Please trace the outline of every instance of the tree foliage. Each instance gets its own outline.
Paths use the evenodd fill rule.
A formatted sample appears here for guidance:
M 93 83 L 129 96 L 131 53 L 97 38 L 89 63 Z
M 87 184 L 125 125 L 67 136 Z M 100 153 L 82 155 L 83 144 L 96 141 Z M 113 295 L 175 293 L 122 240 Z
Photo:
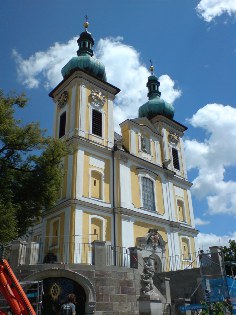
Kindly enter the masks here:
M 225 264 L 226 274 L 231 276 L 232 275 L 236 275 L 236 241 L 234 240 L 229 240 L 229 246 L 224 246 L 222 250 L 223 254 L 224 254 L 224 258 Z
M 14 116 L 16 108 L 23 109 L 27 104 L 27 100 L 24 95 L 14 95 L 6 96 L 0 90 L 0 242 L 4 243 L 23 235 L 41 213 L 42 209 L 47 209 L 53 206 L 56 202 L 63 175 L 61 164 L 62 157 L 66 155 L 67 151 L 65 145 L 62 141 L 45 136 L 45 131 L 41 130 L 38 123 L 22 124 L 21 120 L 16 120 Z
M 231 304 L 228 303 L 228 301 L 221 301 L 223 302 L 207 303 L 206 302 L 202 303 L 204 306 L 204 307 L 202 311 L 202 315 L 228 315 L 232 314 L 232 308 Z

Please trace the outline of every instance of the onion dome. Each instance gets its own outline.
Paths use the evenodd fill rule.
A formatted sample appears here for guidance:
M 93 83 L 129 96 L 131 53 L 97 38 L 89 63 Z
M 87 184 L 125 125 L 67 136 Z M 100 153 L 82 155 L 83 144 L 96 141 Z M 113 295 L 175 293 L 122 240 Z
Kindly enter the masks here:
M 148 92 L 147 97 L 148 95 L 149 100 L 139 108 L 139 118 L 144 117 L 148 117 L 146 118 L 151 119 L 157 115 L 161 115 L 166 117 L 170 119 L 173 119 L 174 113 L 174 109 L 173 105 L 168 103 L 161 98 L 161 93 L 159 90 L 160 82 L 159 82 L 157 77 L 153 74 L 154 68 L 151 64 L 150 70 L 151 74 L 148 78 L 147 86 L 148 88 Z
M 93 57 L 93 52 L 94 40 L 91 34 L 87 30 L 89 24 L 86 16 L 86 22 L 84 23 L 85 31 L 81 33 L 79 38 L 77 41 L 79 48 L 77 52 L 77 57 L 73 57 L 62 69 L 61 71 L 63 78 L 65 78 L 69 76 L 74 70 L 79 69 L 83 70 L 101 80 L 106 81 L 106 77 L 105 66 L 99 61 Z

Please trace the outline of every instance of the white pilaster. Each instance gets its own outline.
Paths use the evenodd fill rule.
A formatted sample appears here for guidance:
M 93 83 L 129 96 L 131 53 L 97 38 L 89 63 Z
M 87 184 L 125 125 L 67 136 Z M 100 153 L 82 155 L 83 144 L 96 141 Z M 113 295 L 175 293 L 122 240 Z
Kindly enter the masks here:
M 173 260 L 174 269 L 175 270 L 179 270 L 181 266 L 182 261 L 181 260 L 182 256 L 181 255 L 180 244 L 179 235 L 177 231 L 173 231 L 172 234 L 173 250 L 173 259 L 174 259 L 175 256 L 178 259 Z
M 79 124 L 79 135 L 83 137 L 85 136 L 86 130 L 86 112 L 87 102 L 86 87 L 83 85 L 81 85 L 80 88 L 80 111 Z
M 108 118 L 107 116 L 108 122 L 108 147 L 112 148 L 114 145 L 114 126 L 113 109 L 113 101 L 109 99 L 108 100 Z
M 184 147 L 183 140 L 184 139 L 180 138 L 180 147 L 182 160 L 183 170 L 184 176 L 187 180 L 187 174 L 186 163 L 185 156 Z
M 194 229 L 195 228 L 195 224 L 194 217 L 193 208 L 191 195 L 190 190 L 187 190 L 187 192 L 188 202 L 190 215 L 191 225 Z
M 77 166 L 76 183 L 76 198 L 79 199 L 82 195 L 83 197 L 83 187 L 84 169 L 84 151 L 82 150 L 78 150 L 77 159 Z
M 165 176 L 159 175 L 161 176 L 162 188 L 163 194 L 164 210 L 165 208 L 164 218 L 168 219 L 169 220 L 173 219 L 172 218 L 171 214 L 171 210 L 169 202 L 168 185 L 168 183 Z
M 69 135 L 72 136 L 74 132 L 75 124 L 75 114 L 76 98 L 76 86 L 74 85 L 72 89 L 71 103 L 70 118 L 69 117 L 70 121 L 70 126 Z
M 169 160 L 170 158 L 169 150 L 168 145 L 167 132 L 165 128 L 162 128 L 163 144 L 164 156 L 164 160 Z
M 121 206 L 127 208 L 133 208 L 132 201 L 131 183 L 131 179 L 130 168 L 125 164 L 121 161 L 120 162 L 120 189 L 121 195 L 120 193 L 121 201 Z
M 133 224 L 134 226 L 134 221 L 130 216 L 122 215 L 122 247 L 128 248 L 134 246 L 134 231 Z
M 130 153 L 134 155 L 135 155 L 137 154 L 136 149 L 136 134 L 133 129 L 132 131 L 131 129 L 130 136 L 130 142 L 131 146 L 130 147 Z
M 74 263 L 80 263 L 82 262 L 82 258 L 83 252 L 82 254 L 83 247 L 82 242 L 83 244 L 83 211 L 80 209 L 76 208 L 75 211 L 75 234 L 74 238 L 75 242 L 74 253 Z M 85 250 L 87 249 L 86 247 Z
M 169 201 L 171 216 L 171 217 L 173 221 L 177 221 L 176 214 L 176 208 L 174 194 L 174 188 L 173 183 L 169 181 L 168 183 L 168 187 Z

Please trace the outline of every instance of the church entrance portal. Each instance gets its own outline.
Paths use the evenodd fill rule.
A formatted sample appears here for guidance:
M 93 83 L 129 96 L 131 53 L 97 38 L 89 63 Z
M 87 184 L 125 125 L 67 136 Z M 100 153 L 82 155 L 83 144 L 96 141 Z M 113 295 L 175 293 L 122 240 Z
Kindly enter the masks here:
M 55 278 L 47 278 L 43 280 L 43 286 L 44 292 L 42 304 L 42 315 L 57 315 L 59 311 L 61 306 L 66 300 L 68 294 L 73 293 L 76 295 L 77 302 L 76 307 L 76 314 L 84 315 L 85 311 L 86 295 L 83 287 L 76 282 L 71 279 L 61 277 L 59 278 L 53 277 Z

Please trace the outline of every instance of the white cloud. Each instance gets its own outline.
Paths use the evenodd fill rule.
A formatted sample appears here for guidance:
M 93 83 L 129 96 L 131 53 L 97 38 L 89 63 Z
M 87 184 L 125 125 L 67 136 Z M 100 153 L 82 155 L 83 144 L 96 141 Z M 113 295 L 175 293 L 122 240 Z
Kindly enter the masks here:
M 204 141 L 200 142 L 196 140 L 186 140 L 185 143 L 186 156 L 188 169 L 196 168 L 198 171 L 198 175 L 193 182 L 192 192 L 197 198 L 201 199 L 206 197 L 207 200 L 209 213 L 213 214 L 222 213 L 226 213 L 236 215 L 236 182 L 231 180 L 227 181 L 225 179 L 225 175 L 227 175 L 230 167 L 234 167 L 236 164 L 235 154 L 236 150 L 236 108 L 229 106 L 224 106 L 220 104 L 208 104 L 197 111 L 197 112 L 189 121 L 193 127 L 205 129 L 206 137 Z
M 236 1 L 234 0 L 201 0 L 199 4 L 197 5 L 196 9 L 199 14 L 203 17 L 205 21 L 210 22 L 216 17 L 217 17 L 225 13 L 231 16 L 231 15 L 236 14 Z
M 20 82 L 24 85 L 29 88 L 38 88 L 40 84 L 43 84 L 46 88 L 50 88 L 54 87 L 61 81 L 62 77 L 61 72 L 61 68 L 69 61 L 71 57 L 75 55 L 78 48 L 77 43 L 77 37 L 74 37 L 65 44 L 55 43 L 45 51 L 41 51 L 37 52 L 31 56 L 27 59 L 23 59 L 19 53 L 15 49 L 13 52 L 13 56 L 15 59 L 17 66 L 17 71 Z
M 198 226 L 208 225 L 210 222 L 210 221 L 203 220 L 200 218 L 195 218 L 195 224 Z
M 234 231 L 234 232 L 227 235 L 220 236 L 212 233 L 209 234 L 205 233 L 199 233 L 197 238 L 199 249 L 207 250 L 211 246 L 228 246 L 228 243 L 230 239 L 236 239 L 236 231 Z
M 116 38 L 107 38 L 99 40 L 95 54 L 105 65 L 108 81 L 121 89 L 121 91 L 118 95 L 116 101 L 116 106 L 114 112 L 116 130 L 119 131 L 118 124 L 128 118 L 133 118 L 137 117 L 138 109 L 140 105 L 147 101 L 147 91 L 146 84 L 149 73 L 146 67 L 141 63 L 139 53 L 133 47 L 123 44 L 121 36 Z M 14 51 L 13 55 L 16 61 L 19 78 L 23 84 L 30 88 L 38 88 L 41 83 L 47 88 L 51 88 L 56 86 L 61 81 L 62 77 L 60 71 L 63 66 L 74 56 L 77 49 L 77 38 L 75 37 L 64 44 L 56 43 L 45 51 L 35 53 L 27 59 L 23 59 L 18 52 Z M 160 76 L 160 91 L 163 92 L 163 98 L 167 101 L 172 103 L 181 95 L 181 91 L 174 88 L 174 81 L 166 74 Z

